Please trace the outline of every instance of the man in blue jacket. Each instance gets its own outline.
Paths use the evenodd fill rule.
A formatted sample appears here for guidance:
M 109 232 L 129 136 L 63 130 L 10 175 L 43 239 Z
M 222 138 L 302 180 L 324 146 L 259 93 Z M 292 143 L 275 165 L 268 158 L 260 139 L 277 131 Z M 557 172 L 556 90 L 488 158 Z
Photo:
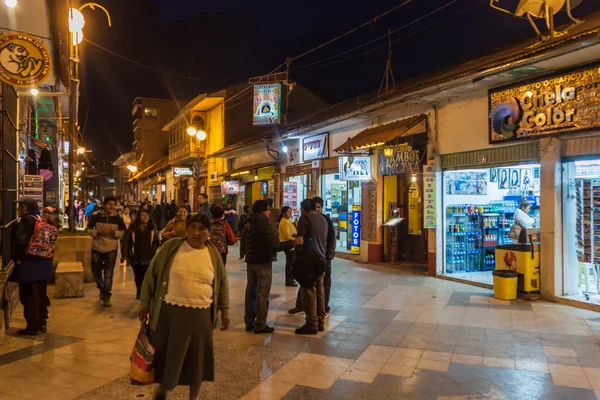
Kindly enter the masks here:
M 48 316 L 48 307 L 50 303 L 46 293 L 48 280 L 51 276 L 52 264 L 52 259 L 39 257 L 25 253 L 34 232 L 37 219 L 40 214 L 37 201 L 30 198 L 22 198 L 18 204 L 18 209 L 20 220 L 14 235 L 14 256 L 15 268 L 9 280 L 19 283 L 20 300 L 23 305 L 25 319 L 27 324 L 26 328 L 18 331 L 18 335 L 38 335 L 46 332 L 46 323 Z M 54 221 L 48 219 L 46 222 L 55 225 Z

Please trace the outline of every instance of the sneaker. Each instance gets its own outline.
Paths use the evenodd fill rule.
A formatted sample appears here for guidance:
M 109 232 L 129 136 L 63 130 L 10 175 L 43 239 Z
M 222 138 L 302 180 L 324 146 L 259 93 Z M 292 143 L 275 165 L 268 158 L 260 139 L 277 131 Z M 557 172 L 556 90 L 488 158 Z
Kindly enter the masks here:
M 295 334 L 302 335 L 314 335 L 318 334 L 318 330 L 316 329 L 309 328 L 308 326 L 304 325 L 303 326 L 295 330 Z
M 324 317 L 325 319 L 329 318 L 330 314 L 330 312 L 326 312 L 325 316 Z
M 17 332 L 18 335 L 23 336 L 38 336 L 40 333 L 40 331 L 38 331 L 34 332 L 28 329 L 22 329 Z
M 294 308 L 289 310 L 288 313 L 292 315 L 294 315 L 298 314 L 303 313 L 303 309 L 299 307 L 294 307 Z
M 110 300 L 104 300 L 103 305 L 103 306 L 109 308 L 107 307 L 112 307 L 112 304 Z
M 268 334 L 273 333 L 275 329 L 272 327 L 266 326 L 266 327 L 259 331 L 255 330 L 254 331 L 255 334 Z

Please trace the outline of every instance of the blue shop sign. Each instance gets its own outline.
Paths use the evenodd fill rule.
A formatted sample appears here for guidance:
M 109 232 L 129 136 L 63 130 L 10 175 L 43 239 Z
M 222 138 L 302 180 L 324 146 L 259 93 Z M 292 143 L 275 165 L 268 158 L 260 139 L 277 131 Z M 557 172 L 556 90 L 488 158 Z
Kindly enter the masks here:
M 351 254 L 360 255 L 360 235 L 361 209 L 361 205 L 352 205 L 351 222 Z

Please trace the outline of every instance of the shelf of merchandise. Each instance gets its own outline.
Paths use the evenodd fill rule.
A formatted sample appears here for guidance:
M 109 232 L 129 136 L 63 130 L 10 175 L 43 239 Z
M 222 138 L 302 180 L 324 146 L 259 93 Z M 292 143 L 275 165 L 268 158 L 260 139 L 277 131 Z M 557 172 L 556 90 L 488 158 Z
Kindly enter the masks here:
M 592 214 L 600 214 L 600 213 L 593 213 L 592 202 L 592 180 L 581 180 L 576 182 L 576 201 L 577 219 L 576 223 L 578 250 L 577 253 L 579 263 L 580 262 L 590 263 L 595 262 L 594 251 L 594 247 L 592 243 L 592 238 L 595 238 L 594 231 L 594 225 L 592 222 Z M 596 194 L 596 190 L 594 190 L 594 195 Z M 596 188 L 600 189 L 600 185 Z

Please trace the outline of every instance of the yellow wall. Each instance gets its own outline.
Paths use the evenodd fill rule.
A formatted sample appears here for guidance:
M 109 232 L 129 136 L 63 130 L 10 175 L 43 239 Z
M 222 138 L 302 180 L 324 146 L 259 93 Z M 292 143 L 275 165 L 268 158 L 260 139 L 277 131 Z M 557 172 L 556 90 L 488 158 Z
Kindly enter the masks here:
M 223 102 L 206 112 L 205 127 L 207 133 L 206 156 L 208 156 L 223 149 L 225 141 L 224 136 L 224 105 Z M 209 186 L 220 185 L 220 182 L 210 182 L 210 177 L 213 172 L 218 172 L 219 178 L 225 173 L 225 164 L 226 160 L 223 158 L 213 158 L 208 160 L 207 161 L 207 183 Z
M 397 192 L 397 176 L 383 176 L 384 187 L 383 194 L 384 198 L 383 207 L 383 223 L 387 222 L 391 216 L 389 210 L 388 204 L 391 202 L 397 202 L 398 197 Z M 384 254 L 387 254 L 388 250 L 389 236 L 389 230 L 385 228 L 383 241 L 384 249 Z

